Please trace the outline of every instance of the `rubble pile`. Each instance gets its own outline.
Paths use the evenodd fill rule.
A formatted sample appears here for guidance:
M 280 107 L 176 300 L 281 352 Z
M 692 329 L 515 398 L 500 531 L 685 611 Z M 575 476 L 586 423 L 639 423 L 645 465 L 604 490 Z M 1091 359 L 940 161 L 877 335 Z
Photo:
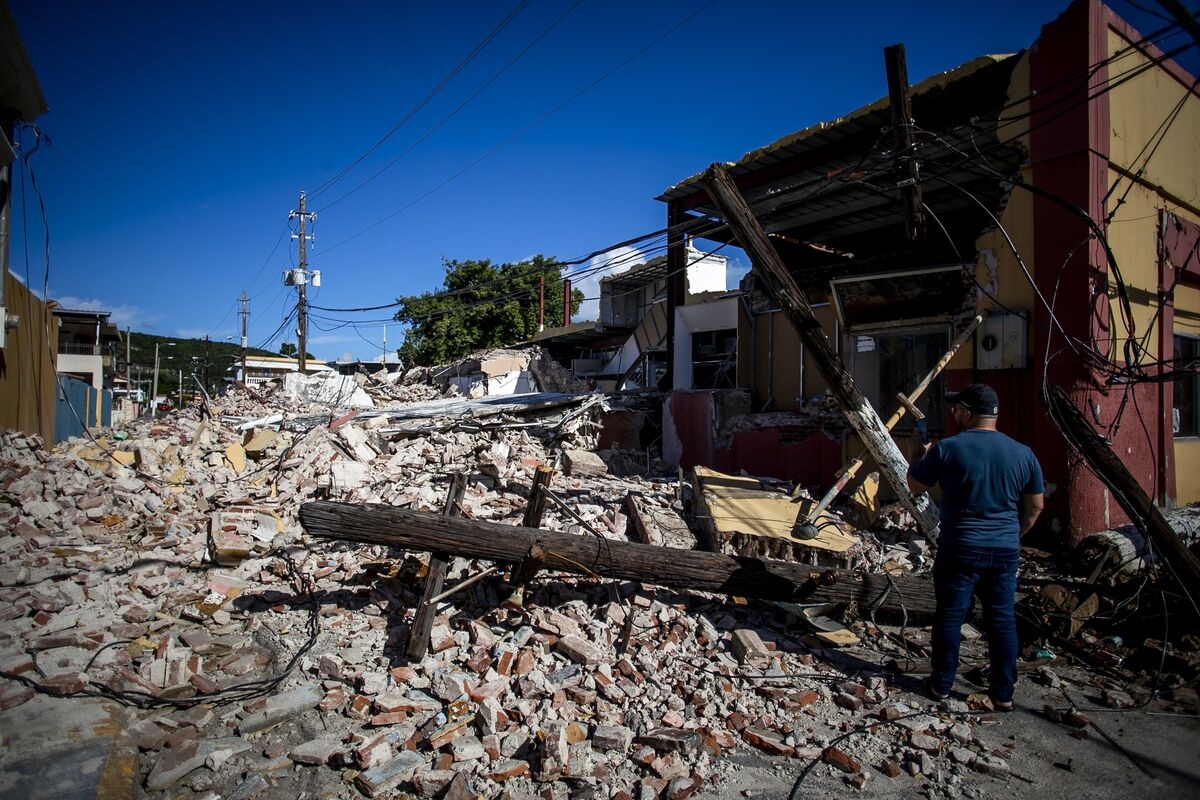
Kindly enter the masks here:
M 714 785 L 732 793 L 730 750 L 750 750 L 797 766 L 819 758 L 822 770 L 860 789 L 869 780 L 920 780 L 929 793 L 953 797 L 973 780 L 1007 779 L 1012 743 L 990 734 L 986 697 L 933 705 L 897 683 L 880 660 L 908 655 L 920 636 L 889 634 L 870 620 L 853 624 L 861 644 L 848 659 L 783 610 L 696 593 L 684 595 L 637 584 L 540 574 L 516 603 L 501 572 L 448 597 L 436 607 L 428 655 L 410 663 L 404 654 L 430 556 L 308 538 L 297 522 L 298 507 L 312 498 L 378 503 L 440 513 L 454 472 L 468 476 L 459 510 L 467 517 L 519 524 L 538 465 L 557 467 L 549 491 L 564 504 L 546 504 L 541 527 L 589 536 L 691 547 L 675 480 L 612 476 L 594 453 L 598 397 L 540 401 L 481 416 L 432 398 L 427 385 L 351 380 L 376 406 L 356 412 L 312 402 L 314 394 L 284 390 L 263 399 L 238 390 L 214 401 L 208 417 L 195 407 L 159 422 L 139 421 L 105 438 L 73 440 L 48 453 L 36 437 L 0 433 L 0 713 L 14 715 L 37 694 L 106 696 L 124 704 L 124 733 L 137 756 L 139 792 L 148 796 L 224 798 L 446 796 L 684 798 Z M 875 543 L 874 560 L 896 567 L 907 551 Z M 448 585 L 487 566 L 452 558 Z M 839 738 L 863 726 L 877 726 L 870 735 Z M 461 412 L 431 419 L 431 408 Z

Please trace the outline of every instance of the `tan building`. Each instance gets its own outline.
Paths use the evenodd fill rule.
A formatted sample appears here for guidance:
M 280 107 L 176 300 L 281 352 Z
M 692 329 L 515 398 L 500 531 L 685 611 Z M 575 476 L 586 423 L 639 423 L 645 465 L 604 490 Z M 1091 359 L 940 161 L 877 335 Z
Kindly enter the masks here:
M 251 356 L 246 359 L 246 372 L 243 376 L 240 360 L 230 369 L 234 372 L 237 380 L 241 381 L 251 388 L 271 381 L 280 380 L 289 373 L 299 372 L 299 363 L 297 358 L 262 356 Z M 313 359 L 307 359 L 305 374 L 310 375 L 327 372 L 336 372 L 331 367 Z
M 45 443 L 52 444 L 55 438 L 55 354 L 57 346 L 57 329 L 51 322 L 47 305 L 9 273 L 8 237 L 4 235 L 0 249 L 0 426 L 40 435 Z M 12 208 L 9 188 L 19 164 L 13 145 L 16 126 L 19 122 L 32 122 L 48 110 L 35 73 L 15 23 L 6 5 L 0 3 L 0 130 L 4 134 L 0 139 L 0 230 L 8 231 L 12 223 Z
M 1195 44 L 1177 25 L 1145 36 L 1097 0 L 1075 0 L 1026 51 L 984 57 L 912 85 L 913 144 L 925 214 L 925 235 L 909 240 L 888 98 L 750 152 L 727 168 L 797 282 L 808 293 L 823 327 L 865 395 L 885 417 L 897 406 L 895 395 L 916 383 L 976 312 L 987 319 L 920 404 L 935 429 L 947 427 L 941 392 L 978 381 L 992 384 L 1001 396 L 1001 428 L 1035 448 L 1051 488 L 1045 520 L 1066 530 L 1072 540 L 1127 521 L 1117 502 L 1080 459 L 1071 457 L 1063 436 L 1044 411 L 1042 389 L 1061 386 L 1156 502 L 1167 505 L 1200 501 L 1200 107 L 1195 78 L 1171 60 L 1172 53 Z M 817 433 L 801 437 L 768 430 L 722 431 L 722 402 L 714 393 L 678 391 L 667 400 L 665 437 L 685 467 L 696 463 L 829 485 L 836 466 L 862 449 L 852 438 Z M 826 388 L 790 323 L 750 281 L 748 296 L 737 312 L 737 383 L 754 409 L 801 410 Z M 669 226 L 703 215 L 720 216 L 695 175 L 664 191 Z M 693 357 L 677 321 L 670 340 L 674 368 Z M 685 256 L 678 245 L 669 255 L 668 275 L 678 275 Z M 684 304 L 679 283 L 666 290 L 672 310 Z M 828 458 L 830 443 L 842 450 L 835 464 Z

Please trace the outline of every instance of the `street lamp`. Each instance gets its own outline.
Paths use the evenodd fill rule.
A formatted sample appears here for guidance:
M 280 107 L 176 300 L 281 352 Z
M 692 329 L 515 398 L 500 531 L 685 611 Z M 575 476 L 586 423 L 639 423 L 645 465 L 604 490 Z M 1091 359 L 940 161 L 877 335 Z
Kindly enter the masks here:
M 160 345 L 171 347 L 177 346 L 175 342 L 156 342 L 155 347 L 154 376 L 151 401 L 152 405 L 152 418 L 157 418 L 157 393 L 159 374 L 159 351 Z

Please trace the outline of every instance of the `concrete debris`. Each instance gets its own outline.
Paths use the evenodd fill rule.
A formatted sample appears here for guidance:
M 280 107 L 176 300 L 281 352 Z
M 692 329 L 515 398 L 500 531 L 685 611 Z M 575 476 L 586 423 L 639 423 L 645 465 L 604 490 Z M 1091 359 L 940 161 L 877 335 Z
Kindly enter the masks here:
M 594 395 L 507 396 L 509 384 L 555 392 L 576 390 L 538 351 L 487 353 L 437 373 L 415 371 L 396 381 L 363 376 L 293 377 L 261 400 L 239 390 L 214 399 L 209 419 L 193 409 L 126 426 L 124 440 L 72 440 L 48 452 L 35 437 L 0 431 L 0 726 L 21 712 L 39 692 L 64 697 L 95 686 L 152 699 L 195 700 L 191 708 L 128 709 L 122 732 L 134 753 L 139 797 L 368 796 L 685 798 L 713 785 L 721 796 L 735 792 L 733 749 L 790 760 L 819 760 L 859 785 L 872 768 L 895 780 L 963 766 L 983 781 L 1011 770 L 985 741 L 981 716 L 948 716 L 882 678 L 840 671 L 828 643 L 769 606 L 541 572 L 515 605 L 502 571 L 445 598 L 436 609 L 427 657 L 409 664 L 403 654 L 430 561 L 426 555 L 307 538 L 296 520 L 300 504 L 330 498 L 441 513 L 451 472 L 468 476 L 458 510 L 467 518 L 520 524 L 537 466 L 560 463 L 550 487 L 595 534 L 553 502 L 545 505 L 542 528 L 691 549 L 697 542 L 684 519 L 678 480 L 614 475 L 594 453 L 609 400 Z M 903 655 L 921 634 L 910 630 L 902 648 L 870 622 L 848 620 L 860 643 L 846 648 L 860 664 Z M 853 544 L 855 564 L 910 570 L 920 559 L 896 540 Z M 488 566 L 451 558 L 447 587 Z M 842 731 L 878 722 L 874 735 L 828 746 Z M 1127 709 L 1136 699 L 1115 686 L 1103 694 L 1108 706 Z M 1048 706 L 1047 718 L 1079 726 L 1078 717 Z M 479 402 L 442 397 L 474 393 L 487 390 Z M 588 568 L 603 576 L 603 556 Z

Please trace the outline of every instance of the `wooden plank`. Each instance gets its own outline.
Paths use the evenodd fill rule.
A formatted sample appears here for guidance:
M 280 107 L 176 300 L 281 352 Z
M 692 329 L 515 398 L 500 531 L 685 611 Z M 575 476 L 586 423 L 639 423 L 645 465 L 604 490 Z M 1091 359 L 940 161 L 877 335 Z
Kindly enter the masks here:
M 429 646 L 433 621 L 436 615 L 436 598 L 442 591 L 450 556 L 445 551 L 431 551 L 430 559 L 422 598 L 417 608 L 407 644 L 406 655 L 410 661 L 420 661 L 425 655 Z M 458 517 L 461 513 L 460 503 L 465 491 L 466 481 L 465 475 L 456 472 L 452 479 L 443 513 L 446 518 Z
M 935 605 L 932 583 L 926 578 L 903 575 L 892 577 L 898 591 L 890 591 L 887 580 L 866 581 L 848 572 L 773 560 L 662 547 L 533 529 L 480 520 L 447 517 L 378 504 L 353 504 L 324 501 L 303 504 L 299 518 L 306 531 L 315 536 L 455 555 L 508 564 L 520 563 L 536 544 L 545 551 L 544 568 L 561 572 L 642 582 L 668 587 L 769 600 L 845 603 L 853 601 L 864 609 L 881 602 L 882 609 L 907 610 L 910 615 L 932 615 Z
M 1042 395 L 1051 417 L 1077 452 L 1084 458 L 1133 522 L 1154 545 L 1169 566 L 1167 573 L 1174 576 L 1189 597 L 1200 591 L 1200 561 L 1188 548 L 1122 461 L 1095 430 L 1061 387 L 1053 386 Z
M 926 493 L 913 497 L 907 486 L 907 461 L 892 438 L 884 422 L 858 389 L 848 371 L 824 333 L 803 291 L 794 280 L 734 183 L 722 165 L 715 163 L 706 171 L 703 184 L 751 260 L 757 276 L 767 292 L 779 305 L 800 336 L 835 398 L 847 416 L 848 421 L 875 458 L 881 474 L 929 539 L 936 540 L 938 525 L 937 515 Z

